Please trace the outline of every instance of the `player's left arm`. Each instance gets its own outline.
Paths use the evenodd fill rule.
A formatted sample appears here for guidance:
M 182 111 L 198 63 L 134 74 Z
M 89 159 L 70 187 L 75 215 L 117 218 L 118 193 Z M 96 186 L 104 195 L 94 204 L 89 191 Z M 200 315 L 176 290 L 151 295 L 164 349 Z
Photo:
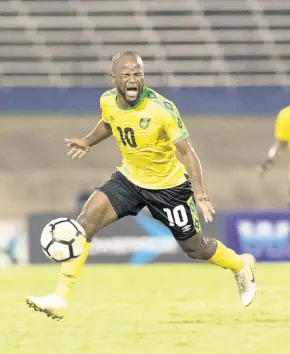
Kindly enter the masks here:
M 202 169 L 200 161 L 197 155 L 192 146 L 189 138 L 186 139 L 175 144 L 178 152 L 179 152 L 183 159 L 190 179 L 195 196 L 195 198 L 199 205 L 203 213 L 205 222 L 212 221 L 212 215 L 215 211 L 208 196 L 204 186 Z
M 171 103 L 169 103 L 170 106 L 167 105 L 168 110 L 170 110 L 170 116 L 168 115 L 165 121 L 165 127 L 167 134 L 169 138 L 175 145 L 186 167 L 192 186 L 195 196 L 195 198 L 199 205 L 203 213 L 205 222 L 212 221 L 212 216 L 215 212 L 213 208 L 204 186 L 202 171 L 201 165 L 199 159 L 192 146 L 190 141 L 188 132 L 180 115 L 176 107 Z

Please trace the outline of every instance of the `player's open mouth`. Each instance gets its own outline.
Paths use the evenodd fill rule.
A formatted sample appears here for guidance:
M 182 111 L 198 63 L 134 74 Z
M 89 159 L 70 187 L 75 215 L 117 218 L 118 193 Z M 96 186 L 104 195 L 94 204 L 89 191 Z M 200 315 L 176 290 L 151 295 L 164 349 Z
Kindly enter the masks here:
M 138 95 L 138 91 L 137 87 L 130 87 L 126 89 L 127 96 L 130 98 L 135 99 L 136 99 Z

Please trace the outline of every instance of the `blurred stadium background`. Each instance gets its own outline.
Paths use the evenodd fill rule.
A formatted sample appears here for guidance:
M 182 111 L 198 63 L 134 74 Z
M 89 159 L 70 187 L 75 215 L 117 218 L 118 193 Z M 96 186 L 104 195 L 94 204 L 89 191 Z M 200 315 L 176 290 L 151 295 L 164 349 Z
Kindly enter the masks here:
M 251 239 L 250 247 L 255 247 L 256 238 L 273 238 L 276 230 L 281 230 L 280 246 L 288 242 L 290 226 L 282 212 L 286 207 L 287 191 L 287 153 L 282 157 L 278 166 L 270 175 L 260 181 L 254 169 L 265 157 L 274 139 L 274 122 L 278 111 L 289 104 L 290 68 L 290 2 L 286 0 L 183 0 L 72 0 L 66 1 L 0 0 L 0 107 L 1 229 L 3 248 L 7 254 L 17 235 L 28 234 L 38 246 L 39 231 L 53 215 L 76 215 L 86 195 L 108 178 L 120 161 L 120 155 L 113 140 L 106 141 L 81 161 L 73 161 L 67 158 L 63 138 L 83 135 L 92 129 L 100 115 L 99 98 L 102 92 L 111 85 L 109 74 L 111 57 L 117 50 L 134 49 L 144 58 L 147 84 L 175 102 L 185 119 L 195 147 L 202 161 L 207 186 L 218 213 L 216 224 L 204 230 L 223 239 L 229 231 L 224 229 L 225 212 L 247 211 L 245 231 L 247 240 Z M 143 219 L 130 230 L 125 227 L 105 231 L 108 235 L 153 233 L 152 228 Z M 269 222 L 261 228 L 255 224 L 253 215 L 257 212 L 262 223 L 268 210 L 280 210 L 266 218 Z M 128 261 L 130 250 L 136 248 L 128 242 Z

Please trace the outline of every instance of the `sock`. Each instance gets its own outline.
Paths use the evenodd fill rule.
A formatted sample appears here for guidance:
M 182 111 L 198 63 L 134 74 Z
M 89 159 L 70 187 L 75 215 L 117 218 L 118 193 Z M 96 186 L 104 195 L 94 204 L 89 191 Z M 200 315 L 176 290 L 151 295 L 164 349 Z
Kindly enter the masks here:
M 236 273 L 240 271 L 244 266 L 244 261 L 242 256 L 235 253 L 232 249 L 228 248 L 223 244 L 220 241 L 216 240 L 217 244 L 217 248 L 215 253 L 211 259 L 209 261 L 214 264 L 220 267 L 227 269 L 229 269 Z
M 87 240 L 83 236 L 80 241 L 83 245 L 83 253 L 77 258 L 71 260 L 67 262 L 63 262 L 61 265 L 58 283 L 55 293 L 62 298 L 67 301 L 68 299 L 74 284 L 87 258 L 89 251 L 91 243 L 85 241 Z

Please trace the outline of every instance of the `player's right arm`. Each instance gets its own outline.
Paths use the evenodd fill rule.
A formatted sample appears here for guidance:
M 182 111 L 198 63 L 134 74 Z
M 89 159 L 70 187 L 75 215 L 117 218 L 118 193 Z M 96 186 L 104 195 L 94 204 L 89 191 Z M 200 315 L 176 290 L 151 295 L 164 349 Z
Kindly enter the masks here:
M 68 144 L 66 145 L 72 149 L 68 152 L 68 156 L 72 156 L 73 159 L 77 158 L 81 158 L 90 151 L 90 148 L 95 145 L 106 139 L 112 135 L 111 126 L 102 119 L 98 123 L 93 130 L 83 138 L 66 138 L 65 141 Z
M 290 108 L 286 107 L 279 113 L 276 120 L 275 131 L 275 136 L 276 140 L 269 150 L 266 160 L 258 167 L 258 172 L 261 176 L 265 174 L 269 170 L 271 166 L 273 166 L 276 159 L 280 152 L 286 148 L 290 139 Z
M 106 109 L 105 99 L 106 93 L 100 97 L 100 106 L 102 113 L 102 118 L 97 124 L 93 130 L 83 138 L 75 138 L 65 139 L 66 145 L 72 149 L 68 152 L 68 156 L 72 156 L 73 159 L 77 158 L 81 158 L 89 152 L 91 147 L 98 144 L 112 135 L 112 132 L 110 124 L 109 125 Z
M 266 160 L 259 166 L 258 167 L 258 172 L 261 176 L 263 175 L 270 170 L 271 166 L 273 166 L 276 159 L 280 152 L 287 147 L 287 141 L 278 140 L 278 138 L 273 145 L 271 147 L 268 152 L 268 154 Z

